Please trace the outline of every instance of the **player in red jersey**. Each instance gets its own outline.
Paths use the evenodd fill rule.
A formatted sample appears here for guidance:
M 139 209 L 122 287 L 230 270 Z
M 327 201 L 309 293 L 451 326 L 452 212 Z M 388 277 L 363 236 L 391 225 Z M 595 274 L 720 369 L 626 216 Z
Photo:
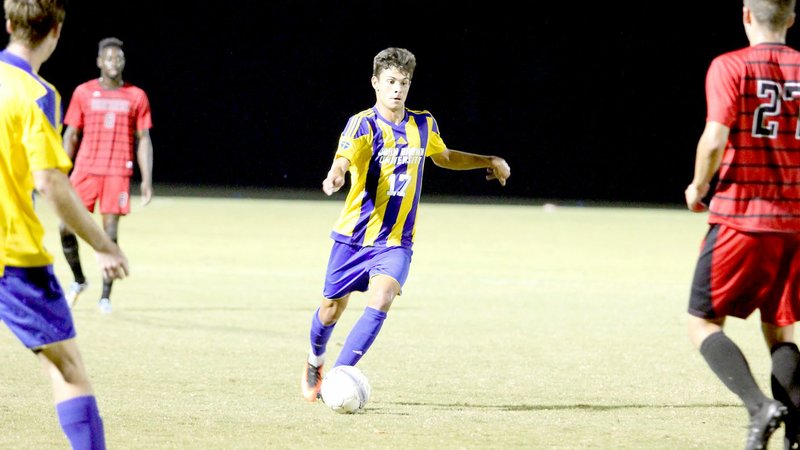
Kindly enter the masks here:
M 67 127 L 63 137 L 65 150 L 75 163 L 70 179 L 87 209 L 92 213 L 97 203 L 103 220 L 103 228 L 113 241 L 117 242 L 119 219 L 130 212 L 130 179 L 134 174 L 134 156 L 141 172 L 141 199 L 143 205 L 149 204 L 153 194 L 152 184 L 153 148 L 149 131 L 152 127 L 149 99 L 143 90 L 122 79 L 125 63 L 122 40 L 110 37 L 100 41 L 97 62 L 101 77 L 82 83 L 74 90 L 64 121 Z M 76 235 L 62 223 L 60 229 L 62 248 L 75 280 L 68 289 L 67 298 L 71 307 L 88 285 L 81 266 Z M 113 280 L 104 277 L 99 307 L 102 313 L 111 313 L 110 294 Z
M 800 392 L 796 381 L 800 354 L 794 340 L 794 324 L 800 316 L 800 155 L 800 53 L 785 44 L 787 31 L 795 19 L 795 0 L 744 0 L 743 23 L 750 46 L 720 55 L 711 62 L 706 79 L 707 115 L 706 125 L 697 145 L 694 178 L 684 192 L 688 208 L 694 212 L 708 211 L 709 229 L 703 241 L 693 280 L 689 304 L 688 335 L 712 370 L 731 391 L 740 397 L 750 416 L 746 449 L 764 449 L 771 434 L 784 421 L 786 425 L 785 448 L 798 448 Z M 754 379 L 746 359 L 739 348 L 722 330 L 727 316 L 746 318 L 756 310 L 760 311 L 763 336 L 771 352 L 773 399 L 764 394 Z M 716 185 L 708 208 L 703 201 L 716 174 Z

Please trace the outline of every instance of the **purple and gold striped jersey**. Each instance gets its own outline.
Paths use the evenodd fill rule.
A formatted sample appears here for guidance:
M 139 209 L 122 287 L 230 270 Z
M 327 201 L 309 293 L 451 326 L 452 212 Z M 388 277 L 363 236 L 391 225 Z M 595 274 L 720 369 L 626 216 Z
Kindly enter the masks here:
M 399 124 L 393 124 L 382 117 L 374 107 L 354 115 L 350 118 L 339 140 L 336 156 L 347 158 L 350 162 L 349 170 L 351 186 L 341 213 L 331 233 L 333 239 L 350 245 L 388 247 L 397 246 L 412 247 L 415 229 L 415 221 L 421 190 L 425 157 L 443 152 L 446 148 L 440 135 L 436 121 L 429 112 L 406 110 L 405 119 Z

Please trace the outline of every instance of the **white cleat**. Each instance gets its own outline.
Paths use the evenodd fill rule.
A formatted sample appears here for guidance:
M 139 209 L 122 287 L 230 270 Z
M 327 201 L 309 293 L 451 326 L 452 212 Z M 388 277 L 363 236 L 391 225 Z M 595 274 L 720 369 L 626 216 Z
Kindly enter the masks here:
M 112 311 L 112 306 L 110 300 L 107 298 L 103 298 L 98 302 L 98 306 L 102 314 L 110 314 Z
M 71 283 L 65 297 L 71 310 L 76 303 L 81 293 L 85 291 L 88 287 L 88 281 L 81 283 L 75 282 Z

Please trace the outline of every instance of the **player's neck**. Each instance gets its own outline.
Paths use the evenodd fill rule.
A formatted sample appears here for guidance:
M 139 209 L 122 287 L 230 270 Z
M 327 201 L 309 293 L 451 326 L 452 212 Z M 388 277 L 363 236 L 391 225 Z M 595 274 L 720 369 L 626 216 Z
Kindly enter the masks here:
M 400 124 L 405 118 L 405 108 L 403 107 L 396 110 L 392 110 L 385 107 L 379 102 L 376 105 L 377 110 L 384 119 L 392 123 L 396 124 Z
M 36 58 L 36 52 L 32 49 L 18 42 L 10 42 L 6 48 L 8 52 L 23 59 L 31 65 L 31 68 L 34 73 L 38 73 L 42 62 L 40 59 Z
M 121 78 L 113 79 L 105 78 L 101 76 L 98 80 L 99 84 L 105 89 L 117 89 L 123 85 L 123 81 Z
M 752 27 L 747 34 L 751 46 L 753 46 L 765 43 L 780 43 L 785 44 L 786 40 L 786 32 L 774 32 L 760 28 Z

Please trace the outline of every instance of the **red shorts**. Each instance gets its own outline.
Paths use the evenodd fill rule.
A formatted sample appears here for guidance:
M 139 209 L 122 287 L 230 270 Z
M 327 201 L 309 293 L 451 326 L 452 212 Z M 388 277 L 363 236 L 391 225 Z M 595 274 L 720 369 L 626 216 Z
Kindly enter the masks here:
M 89 212 L 94 212 L 95 204 L 99 202 L 99 212 L 102 214 L 108 214 L 127 215 L 130 211 L 130 177 L 124 176 L 112 176 L 96 175 L 85 173 L 73 172 L 70 179 L 73 186 Z
M 800 233 L 754 233 L 742 232 L 721 224 L 713 224 L 703 242 L 692 285 L 688 312 L 694 316 L 709 319 L 731 316 L 745 319 L 756 309 L 760 309 L 761 321 L 778 326 L 792 325 L 800 315 Z

